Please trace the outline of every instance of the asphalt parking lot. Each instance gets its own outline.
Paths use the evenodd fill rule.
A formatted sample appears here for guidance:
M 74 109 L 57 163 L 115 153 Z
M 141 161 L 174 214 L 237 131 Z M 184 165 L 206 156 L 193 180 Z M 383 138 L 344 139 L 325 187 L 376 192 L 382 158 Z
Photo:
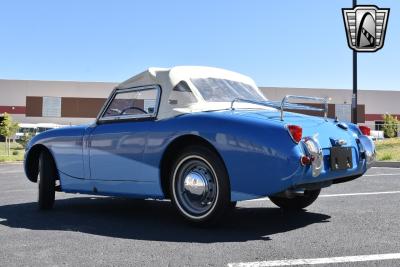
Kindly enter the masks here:
M 266 200 L 240 202 L 237 209 L 229 216 L 224 224 L 216 228 L 208 229 L 195 228 L 186 224 L 175 213 L 170 203 L 166 201 L 146 201 L 57 193 L 55 209 L 47 212 L 38 211 L 36 203 L 36 185 L 25 179 L 21 164 L 0 164 L 0 266 L 7 266 L 82 266 L 118 266 L 122 265 L 139 266 L 229 266 L 284 266 L 297 263 L 316 263 L 315 258 L 321 265 L 338 266 L 400 266 L 400 169 L 382 168 L 373 168 L 363 178 L 324 189 L 320 198 L 303 213 L 285 213 Z M 368 259 L 372 261 L 357 262 Z

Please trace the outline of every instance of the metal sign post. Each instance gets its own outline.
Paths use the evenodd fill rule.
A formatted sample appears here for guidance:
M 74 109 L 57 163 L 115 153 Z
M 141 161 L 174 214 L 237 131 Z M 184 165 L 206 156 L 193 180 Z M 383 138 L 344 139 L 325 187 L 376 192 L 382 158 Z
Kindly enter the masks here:
M 352 104 L 352 123 L 358 124 L 357 123 L 357 80 L 357 51 L 353 50 L 353 85 Z M 353 0 L 353 7 L 354 9 L 357 5 L 357 0 Z
M 353 88 L 351 108 L 352 112 L 352 122 L 357 124 L 357 102 L 358 98 L 357 93 L 358 93 L 357 82 L 357 52 L 375 52 L 379 50 L 383 47 L 385 38 L 386 30 L 390 9 L 388 8 L 379 8 L 374 5 L 367 5 L 357 6 L 357 1 L 353 0 L 353 8 L 342 8 L 342 12 L 345 26 L 347 39 L 349 47 L 353 50 Z

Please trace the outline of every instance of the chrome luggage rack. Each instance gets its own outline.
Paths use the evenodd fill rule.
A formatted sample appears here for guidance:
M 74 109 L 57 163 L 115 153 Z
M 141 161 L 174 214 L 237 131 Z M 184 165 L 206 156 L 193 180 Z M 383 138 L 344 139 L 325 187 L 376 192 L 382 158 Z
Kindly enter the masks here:
M 236 98 L 231 101 L 231 110 L 234 110 L 234 102 L 244 102 L 252 104 L 261 105 L 274 108 L 279 109 L 281 113 L 280 118 L 283 122 L 284 114 L 284 109 L 299 110 L 319 111 L 323 111 L 325 120 L 327 120 L 328 106 L 329 98 L 324 98 L 304 96 L 291 95 L 287 95 L 280 101 L 259 101 Z M 289 99 L 297 99 L 320 102 L 324 104 L 324 108 L 318 108 L 305 105 L 301 104 L 297 104 L 288 102 Z

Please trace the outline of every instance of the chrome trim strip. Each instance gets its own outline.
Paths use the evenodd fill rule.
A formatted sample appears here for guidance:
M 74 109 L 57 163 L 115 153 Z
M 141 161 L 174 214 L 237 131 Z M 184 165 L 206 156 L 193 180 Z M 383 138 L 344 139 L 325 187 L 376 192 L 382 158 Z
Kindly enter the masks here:
M 280 110 L 281 108 L 281 101 L 259 101 L 243 99 L 239 98 L 235 98 L 235 99 L 231 101 L 231 105 L 230 109 L 234 111 L 234 103 L 237 102 L 242 102 L 259 105 L 270 107 L 272 107 Z M 286 102 L 285 107 L 291 109 L 309 110 L 316 111 L 323 111 L 323 109 L 299 104 L 291 103 L 287 103 Z
M 328 104 L 329 98 L 324 98 L 304 96 L 286 95 L 282 101 L 259 101 L 236 98 L 231 101 L 230 109 L 234 111 L 234 102 L 242 102 L 276 108 L 280 110 L 281 114 L 280 118 L 283 122 L 283 118 L 284 108 L 288 109 L 318 111 L 324 111 L 324 117 L 327 121 Z M 301 104 L 297 104 L 288 102 L 291 98 L 317 101 L 321 102 L 325 105 L 323 109 L 309 106 Z

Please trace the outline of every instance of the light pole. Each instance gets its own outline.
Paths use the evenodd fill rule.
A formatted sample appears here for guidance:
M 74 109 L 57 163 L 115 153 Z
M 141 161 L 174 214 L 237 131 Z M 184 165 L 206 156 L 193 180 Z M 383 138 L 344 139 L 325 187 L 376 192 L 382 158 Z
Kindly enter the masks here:
M 352 123 L 357 123 L 357 53 L 354 49 L 353 52 L 353 85 L 352 104 Z M 353 7 L 354 9 L 357 5 L 357 0 L 353 0 Z

